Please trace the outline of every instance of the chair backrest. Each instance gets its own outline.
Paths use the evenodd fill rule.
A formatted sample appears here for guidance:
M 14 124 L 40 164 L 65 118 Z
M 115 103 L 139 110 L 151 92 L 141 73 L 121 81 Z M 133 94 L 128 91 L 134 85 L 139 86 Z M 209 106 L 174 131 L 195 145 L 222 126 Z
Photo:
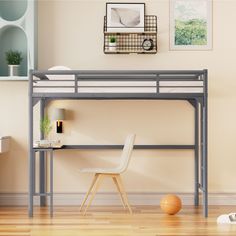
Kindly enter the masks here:
M 131 134 L 127 136 L 125 142 L 121 157 L 120 164 L 118 167 L 119 171 L 119 173 L 120 173 L 124 172 L 127 168 L 129 164 L 131 157 L 132 152 L 134 144 L 136 134 L 135 136 L 135 134 Z

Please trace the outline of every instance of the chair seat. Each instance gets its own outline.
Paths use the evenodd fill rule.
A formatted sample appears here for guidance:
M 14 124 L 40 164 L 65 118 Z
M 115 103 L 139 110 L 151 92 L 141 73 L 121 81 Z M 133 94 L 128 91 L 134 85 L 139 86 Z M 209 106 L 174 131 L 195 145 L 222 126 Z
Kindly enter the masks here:
M 119 174 L 121 173 L 121 169 L 119 168 L 84 168 L 80 170 L 81 172 L 86 173 L 98 173 L 107 174 L 105 173 L 110 174 Z

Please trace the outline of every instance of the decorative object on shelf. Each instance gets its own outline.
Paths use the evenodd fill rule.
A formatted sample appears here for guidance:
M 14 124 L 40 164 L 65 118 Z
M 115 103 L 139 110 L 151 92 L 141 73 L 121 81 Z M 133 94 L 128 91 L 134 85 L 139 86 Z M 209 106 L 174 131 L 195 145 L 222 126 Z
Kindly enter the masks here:
M 35 141 L 33 145 L 34 148 L 51 148 L 49 147 L 57 148 L 61 148 L 63 146 L 60 140 L 37 140 L 39 141 Z
M 48 136 L 52 129 L 52 127 L 50 119 L 49 120 L 48 116 L 43 116 L 45 117 L 41 120 L 40 121 L 40 130 L 43 134 L 44 140 L 40 140 L 39 146 L 44 147 L 50 147 L 51 145 L 51 141 L 48 140 Z
M 153 49 L 154 45 L 154 43 L 152 39 L 151 38 L 148 38 L 144 39 L 144 40 L 142 44 L 142 48 L 147 51 L 149 51 Z
M 34 69 L 36 66 L 35 46 L 36 38 L 36 34 L 37 30 L 35 28 L 36 19 L 35 14 L 37 11 L 36 0 L 1 0 L 0 3 L 0 43 L 0 80 L 27 80 L 28 73 L 30 69 Z M 8 66 L 5 59 L 5 52 L 10 50 L 15 50 L 21 52 L 21 56 L 23 59 L 20 65 L 18 75 L 15 68 L 10 70 L 11 74 L 9 75 Z M 10 76 L 13 74 L 15 76 Z
M 7 65 L 8 63 L 9 72 L 9 76 L 18 76 L 19 74 L 19 66 L 22 60 L 23 60 L 22 53 L 16 50 L 14 51 L 15 50 L 10 50 L 5 53 L 6 57 Z
M 62 133 L 63 131 L 63 120 L 65 120 L 65 109 L 57 108 L 55 108 L 53 112 L 53 119 L 56 120 L 56 132 L 58 133 Z
M 170 50 L 207 50 L 212 49 L 212 0 L 203 0 L 199 1 L 191 0 L 170 0 Z
M 144 27 L 145 3 L 110 3 L 110 2 L 106 4 L 107 27 L 108 32 L 144 32 Z
M 157 53 L 157 17 L 153 15 L 145 15 L 145 28 L 144 26 L 145 31 L 143 32 L 109 32 L 109 28 L 107 24 L 107 18 L 105 15 L 104 20 L 104 53 L 107 54 L 119 54 L 117 53 L 124 54 L 135 53 L 142 54 L 144 53 L 149 54 L 153 54 Z M 110 41 L 111 40 L 109 39 L 114 36 L 116 37 L 116 42 L 118 42 L 118 45 L 116 46 L 116 50 L 110 50 L 111 47 L 109 45 Z M 146 38 L 150 40 L 151 41 L 147 44 L 151 44 L 154 46 L 150 47 L 144 47 L 147 49 L 144 49 L 143 44 L 145 39 L 145 46 L 147 42 Z
M 116 42 L 116 37 L 114 36 L 110 36 L 109 41 L 109 50 L 112 51 L 116 51 L 117 41 Z

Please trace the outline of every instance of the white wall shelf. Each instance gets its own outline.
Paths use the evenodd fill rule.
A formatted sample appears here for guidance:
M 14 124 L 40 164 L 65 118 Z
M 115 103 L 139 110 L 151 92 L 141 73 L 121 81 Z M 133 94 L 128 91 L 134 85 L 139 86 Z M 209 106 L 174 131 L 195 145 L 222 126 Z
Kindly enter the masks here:
M 28 76 L 0 76 L 0 81 L 27 81 L 28 80 Z
M 36 36 L 35 38 L 36 12 L 36 0 L 1 0 L 0 3 L 0 81 L 7 80 L 17 81 L 22 80 L 27 80 L 28 74 L 29 69 L 35 69 L 36 63 L 35 58 L 35 44 Z M 6 61 L 5 54 L 8 50 L 16 50 L 21 52 L 23 59 L 20 65 L 19 70 L 19 76 L 11 77 L 8 76 L 8 66 Z

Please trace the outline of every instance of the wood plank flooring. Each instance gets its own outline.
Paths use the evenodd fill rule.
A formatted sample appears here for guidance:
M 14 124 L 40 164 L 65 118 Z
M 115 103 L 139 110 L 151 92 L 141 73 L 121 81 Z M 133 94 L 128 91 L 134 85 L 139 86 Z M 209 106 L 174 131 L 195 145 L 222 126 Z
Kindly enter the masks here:
M 236 225 L 216 225 L 216 219 L 218 215 L 232 212 L 236 212 L 236 206 L 209 206 L 209 216 L 206 220 L 202 215 L 201 207 L 197 208 L 190 206 L 184 206 L 182 210 L 175 216 L 170 216 L 163 214 L 158 206 L 142 206 L 132 207 L 133 211 L 132 215 L 124 211 L 123 206 L 92 206 L 84 217 L 79 211 L 79 206 L 72 207 L 67 205 L 66 207 L 55 207 L 55 214 L 53 218 L 50 218 L 47 207 L 43 208 L 35 207 L 34 218 L 28 218 L 26 207 L 0 207 L 0 236 L 50 236 L 123 236 L 130 235 L 139 236 L 141 235 L 146 236 L 189 235 L 187 236 L 204 235 L 223 235 L 225 236 L 232 235 L 236 236 Z

